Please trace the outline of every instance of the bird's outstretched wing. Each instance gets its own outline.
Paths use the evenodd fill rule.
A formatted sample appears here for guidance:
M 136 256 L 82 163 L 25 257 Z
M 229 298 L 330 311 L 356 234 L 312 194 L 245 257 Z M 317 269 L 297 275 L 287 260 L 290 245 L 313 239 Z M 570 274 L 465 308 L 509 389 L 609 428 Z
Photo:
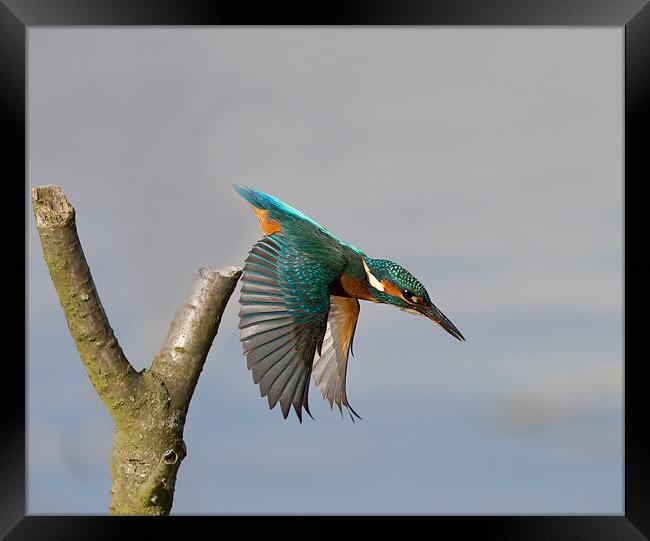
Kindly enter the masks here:
M 267 396 L 271 410 L 279 402 L 285 419 L 288 415 L 292 404 L 298 417 L 302 422 L 302 407 L 309 413 L 308 392 L 313 362 L 316 352 L 320 353 L 327 324 L 327 316 L 330 308 L 329 285 L 340 271 L 315 259 L 309 254 L 299 250 L 281 234 L 273 234 L 265 237 L 254 245 L 246 260 L 242 277 L 240 320 L 240 336 L 247 361 L 247 366 L 252 372 L 254 382 L 259 385 L 261 396 Z
M 342 406 L 347 407 L 351 418 L 354 422 L 354 416 L 361 418 L 348 403 L 346 391 L 346 377 L 348 358 L 352 344 L 359 313 L 359 303 L 357 299 L 335 296 L 331 295 L 330 300 L 330 308 L 321 353 L 315 357 L 313 368 L 313 376 L 314 382 L 320 389 L 324 398 L 329 400 L 331 408 L 335 401 L 342 414 Z

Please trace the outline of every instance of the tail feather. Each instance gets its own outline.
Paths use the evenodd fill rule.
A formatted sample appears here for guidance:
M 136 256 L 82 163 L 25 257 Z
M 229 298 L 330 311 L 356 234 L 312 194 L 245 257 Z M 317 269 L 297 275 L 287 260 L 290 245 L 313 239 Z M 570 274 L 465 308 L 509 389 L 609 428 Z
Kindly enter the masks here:
M 233 184 L 234 189 L 247 201 L 257 209 L 269 212 L 268 216 L 272 219 L 280 221 L 282 223 L 285 219 L 290 218 L 299 221 L 308 222 L 312 226 L 325 233 L 330 235 L 325 229 L 313 220 L 299 211 L 279 199 L 260 191 L 254 189 Z
M 268 200 L 270 196 L 261 192 L 254 190 L 250 188 L 241 186 L 233 184 L 234 189 L 247 201 L 251 204 L 257 208 L 264 210 L 269 210 L 270 206 Z

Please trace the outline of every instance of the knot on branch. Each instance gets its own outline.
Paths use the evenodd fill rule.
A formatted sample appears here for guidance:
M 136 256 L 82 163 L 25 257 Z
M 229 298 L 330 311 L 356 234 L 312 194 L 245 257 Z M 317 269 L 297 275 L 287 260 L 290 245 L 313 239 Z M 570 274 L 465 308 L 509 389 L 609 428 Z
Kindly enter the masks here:
M 153 514 L 166 514 L 171 506 L 177 472 L 180 465 L 180 461 L 187 455 L 186 446 L 181 439 L 180 442 L 172 448 L 168 448 L 161 454 L 158 462 L 154 467 L 149 477 L 141 486 L 138 492 L 139 498 L 143 505 L 151 510 Z M 158 512 L 152 510 L 158 508 Z
M 38 228 L 43 227 L 50 228 L 64 226 L 72 222 L 75 217 L 75 211 L 71 204 L 67 200 L 60 187 L 56 185 L 44 185 L 32 189 L 32 204 Z
M 169 449 L 164 452 L 163 457 L 162 456 L 163 460 L 166 464 L 175 464 L 178 460 L 178 455 L 173 449 Z

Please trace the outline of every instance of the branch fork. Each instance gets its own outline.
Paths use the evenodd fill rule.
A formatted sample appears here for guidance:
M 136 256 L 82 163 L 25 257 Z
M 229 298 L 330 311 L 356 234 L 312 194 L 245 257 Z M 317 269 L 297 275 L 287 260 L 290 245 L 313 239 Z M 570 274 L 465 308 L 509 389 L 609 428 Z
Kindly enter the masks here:
M 167 515 L 171 510 L 177 472 L 187 452 L 183 438 L 183 431 L 188 408 L 209 350 L 217 333 L 222 314 L 242 272 L 240 268 L 230 267 L 220 270 L 204 267 L 199 270 L 177 311 L 161 348 L 148 369 L 137 372 L 126 358 L 110 325 L 94 283 L 78 236 L 74 208 L 57 185 L 45 185 L 32 189 L 32 205 L 41 242 L 43 255 L 82 362 L 95 390 L 114 420 L 116 431 L 111 463 L 112 482 L 110 508 L 111 514 L 146 515 Z

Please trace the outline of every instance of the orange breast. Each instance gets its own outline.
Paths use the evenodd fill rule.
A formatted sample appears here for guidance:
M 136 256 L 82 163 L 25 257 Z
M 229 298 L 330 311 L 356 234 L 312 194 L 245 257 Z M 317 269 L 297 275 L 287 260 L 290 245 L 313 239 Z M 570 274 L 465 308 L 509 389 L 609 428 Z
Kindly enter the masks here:
M 351 297 L 364 300 L 369 300 L 375 302 L 369 293 L 367 288 L 362 281 L 344 274 L 343 274 L 339 281 L 344 292 Z

